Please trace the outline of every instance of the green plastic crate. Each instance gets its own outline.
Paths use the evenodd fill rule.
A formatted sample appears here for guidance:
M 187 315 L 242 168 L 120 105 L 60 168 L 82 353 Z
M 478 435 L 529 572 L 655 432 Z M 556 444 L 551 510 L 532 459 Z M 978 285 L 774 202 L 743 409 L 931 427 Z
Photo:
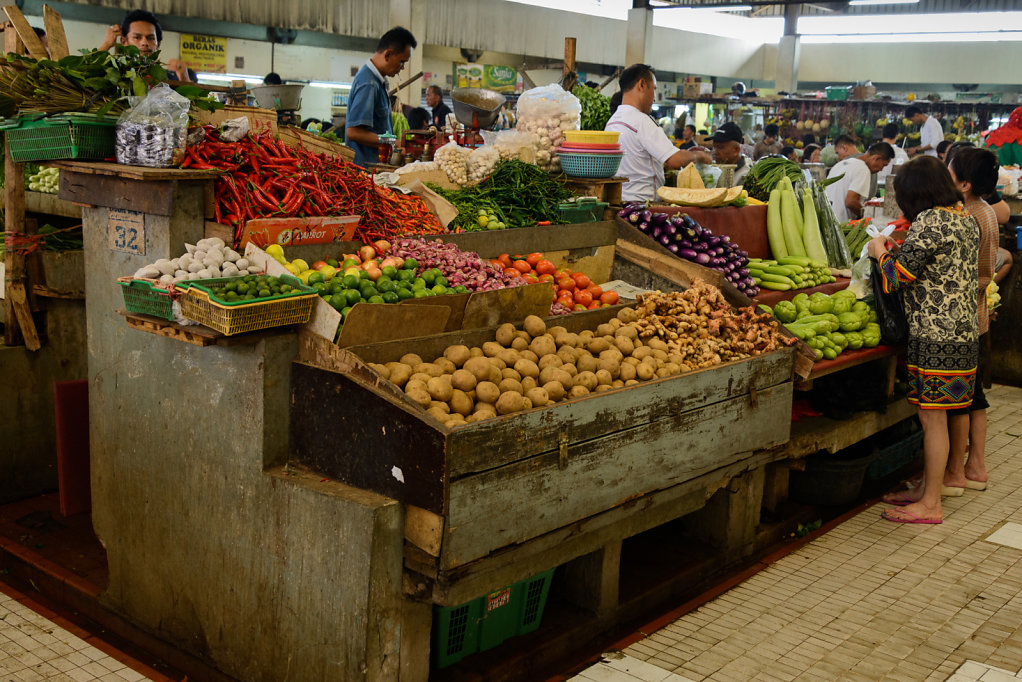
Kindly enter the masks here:
M 596 222 L 602 219 L 605 210 L 609 204 L 605 202 L 598 201 L 591 197 L 584 197 L 575 201 L 558 204 L 559 215 L 562 223 L 571 224 Z
M 116 117 L 98 118 L 90 114 L 65 114 L 43 118 L 38 115 L 24 116 L 4 122 L 0 127 L 6 134 L 12 158 L 16 162 L 40 161 L 64 159 L 104 159 L 114 156 Z
M 123 277 L 117 281 L 121 285 L 126 311 L 143 314 L 173 321 L 172 300 L 168 290 L 154 286 L 155 281 Z
M 851 88 L 847 86 L 828 86 L 826 89 L 827 100 L 834 101 L 843 101 L 849 99 L 851 92 Z
M 540 626 L 554 568 L 533 577 L 454 607 L 434 607 L 433 642 L 432 650 L 435 667 L 439 669 L 450 666 L 470 654 L 491 649 L 509 638 L 536 630 Z

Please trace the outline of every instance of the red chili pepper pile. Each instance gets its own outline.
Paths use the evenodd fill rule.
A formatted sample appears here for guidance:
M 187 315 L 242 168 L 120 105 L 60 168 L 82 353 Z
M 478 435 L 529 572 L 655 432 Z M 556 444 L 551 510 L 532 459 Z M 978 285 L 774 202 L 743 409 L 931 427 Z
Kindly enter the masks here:
M 420 197 L 377 186 L 363 169 L 340 158 L 291 147 L 267 133 L 251 135 L 237 142 L 221 142 L 215 128 L 208 126 L 206 139 L 200 144 L 188 148 L 182 167 L 226 171 L 215 181 L 215 221 L 235 228 L 235 244 L 239 243 L 247 221 L 255 218 L 339 215 L 361 215 L 355 238 L 367 242 L 409 235 L 440 234 L 445 230 Z

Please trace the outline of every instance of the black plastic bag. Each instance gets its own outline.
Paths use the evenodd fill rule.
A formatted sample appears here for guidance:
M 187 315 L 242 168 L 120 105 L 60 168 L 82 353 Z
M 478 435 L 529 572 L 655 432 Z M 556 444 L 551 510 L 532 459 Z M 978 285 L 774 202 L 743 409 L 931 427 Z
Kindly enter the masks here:
M 871 273 L 870 277 L 878 323 L 881 333 L 881 342 L 886 345 L 905 345 L 908 337 L 908 325 L 900 290 L 885 294 L 883 287 L 883 279 L 878 261 L 871 258 Z

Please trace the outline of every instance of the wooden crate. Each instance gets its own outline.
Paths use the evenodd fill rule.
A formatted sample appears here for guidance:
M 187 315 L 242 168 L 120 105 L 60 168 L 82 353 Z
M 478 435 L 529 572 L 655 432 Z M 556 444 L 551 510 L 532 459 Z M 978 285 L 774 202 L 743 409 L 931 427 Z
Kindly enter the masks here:
M 315 153 L 322 153 L 334 156 L 338 156 L 349 162 L 353 162 L 355 155 L 354 150 L 343 144 L 338 144 L 315 134 L 294 126 L 284 126 L 280 128 L 279 135 L 284 142 L 290 146 L 297 147 L 301 146 Z
M 439 517 L 438 570 L 449 571 L 512 545 L 518 544 L 741 460 L 752 451 L 785 443 L 789 435 L 794 350 L 787 349 L 750 359 L 589 396 L 450 430 L 411 402 L 403 392 L 368 368 L 366 362 L 390 362 L 411 351 L 431 360 L 452 344 L 479 345 L 494 338 L 494 329 L 461 332 L 341 349 L 306 333 L 301 336 L 299 361 L 293 365 L 290 425 L 292 460 L 336 480 L 389 496 Z M 614 313 L 605 308 L 602 315 L 572 316 L 555 320 L 573 332 L 594 327 Z
M 276 111 L 243 105 L 226 105 L 221 109 L 210 112 L 203 110 L 197 109 L 192 112 L 193 121 L 197 125 L 205 125 L 209 124 L 218 125 L 228 120 L 244 117 L 248 119 L 251 132 L 256 133 L 269 132 L 274 135 L 278 133 Z

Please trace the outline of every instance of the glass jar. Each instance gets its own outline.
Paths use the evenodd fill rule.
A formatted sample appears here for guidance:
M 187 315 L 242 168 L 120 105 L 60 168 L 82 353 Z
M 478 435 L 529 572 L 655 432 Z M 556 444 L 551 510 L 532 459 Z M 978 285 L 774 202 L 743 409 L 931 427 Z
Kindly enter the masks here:
M 378 163 L 385 164 L 389 163 L 394 148 L 395 136 L 388 134 L 378 135 Z

